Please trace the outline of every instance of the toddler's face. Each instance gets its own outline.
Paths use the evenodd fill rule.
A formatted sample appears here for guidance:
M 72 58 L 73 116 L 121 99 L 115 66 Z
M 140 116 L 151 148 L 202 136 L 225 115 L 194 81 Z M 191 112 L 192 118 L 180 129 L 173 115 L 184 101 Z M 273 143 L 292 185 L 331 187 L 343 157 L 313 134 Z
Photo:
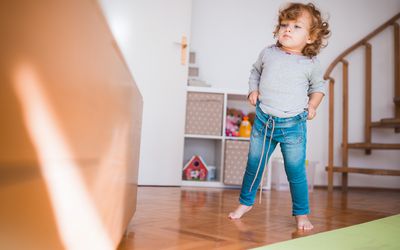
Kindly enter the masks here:
M 282 46 L 282 49 L 291 52 L 300 53 L 307 44 L 308 43 L 312 43 L 309 32 L 311 24 L 311 15 L 307 12 L 303 12 L 301 16 L 300 16 L 295 20 L 283 20 L 280 25 L 278 33 L 278 40 Z

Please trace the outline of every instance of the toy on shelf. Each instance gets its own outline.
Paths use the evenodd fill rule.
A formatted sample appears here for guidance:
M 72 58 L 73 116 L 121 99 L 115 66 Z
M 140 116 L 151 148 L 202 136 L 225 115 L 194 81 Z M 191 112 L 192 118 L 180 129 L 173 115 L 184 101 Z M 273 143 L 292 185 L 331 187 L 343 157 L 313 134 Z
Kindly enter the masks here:
M 251 133 L 252 125 L 250 124 L 248 116 L 244 116 L 239 129 L 239 136 L 242 137 L 250 137 Z
M 256 116 L 255 112 L 251 112 L 247 114 L 248 119 L 251 125 L 253 126 L 255 118 L 255 114 Z
M 226 136 L 232 136 L 236 137 L 239 136 L 239 128 L 243 115 L 242 111 L 237 109 L 232 108 L 228 108 L 226 118 L 226 127 L 225 132 Z
M 205 181 L 207 178 L 208 171 L 205 163 L 201 157 L 202 156 L 194 155 L 188 162 L 183 169 L 183 179 L 186 180 L 196 180 Z
M 215 181 L 216 179 L 216 167 L 214 166 L 209 166 L 211 165 L 207 166 L 207 171 L 208 169 L 207 176 L 207 181 Z

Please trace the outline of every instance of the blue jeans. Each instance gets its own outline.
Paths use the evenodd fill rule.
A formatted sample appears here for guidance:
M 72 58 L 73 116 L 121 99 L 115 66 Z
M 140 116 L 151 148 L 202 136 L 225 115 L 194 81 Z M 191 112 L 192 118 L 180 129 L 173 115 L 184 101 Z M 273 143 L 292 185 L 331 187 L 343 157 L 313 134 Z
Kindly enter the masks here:
M 289 182 L 292 201 L 292 215 L 302 215 L 310 213 L 309 206 L 308 187 L 305 168 L 306 148 L 306 122 L 308 113 L 305 111 L 293 117 L 285 118 L 275 117 L 264 113 L 257 104 L 256 111 L 256 115 L 251 134 L 247 165 L 243 181 L 239 200 L 242 205 L 253 206 L 257 190 L 260 184 L 266 163 L 279 142 L 283 156 L 286 175 Z

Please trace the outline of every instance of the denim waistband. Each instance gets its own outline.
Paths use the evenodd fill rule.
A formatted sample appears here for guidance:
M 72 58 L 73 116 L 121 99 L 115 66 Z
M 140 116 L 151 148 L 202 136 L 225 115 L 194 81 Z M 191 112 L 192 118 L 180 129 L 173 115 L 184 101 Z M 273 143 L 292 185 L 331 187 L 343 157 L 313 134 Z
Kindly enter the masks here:
M 264 124 L 269 123 L 267 122 L 274 119 L 275 125 L 278 128 L 290 127 L 297 124 L 297 123 L 302 122 L 307 120 L 308 112 L 307 110 L 303 111 L 303 112 L 292 117 L 283 118 L 277 117 L 264 113 L 259 106 L 260 105 L 256 105 L 256 115 L 259 120 Z

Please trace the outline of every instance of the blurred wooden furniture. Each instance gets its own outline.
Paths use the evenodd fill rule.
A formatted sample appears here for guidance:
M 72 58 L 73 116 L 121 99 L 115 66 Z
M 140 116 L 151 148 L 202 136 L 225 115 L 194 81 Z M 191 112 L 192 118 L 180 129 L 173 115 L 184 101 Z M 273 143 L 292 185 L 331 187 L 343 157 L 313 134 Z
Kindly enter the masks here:
M 118 48 L 96 1 L 86 0 L 58 0 L 18 1 L 6 0 L 0 2 L 0 28 L 1 32 L 0 47 L 0 118 L 0 249 L 115 249 L 135 211 L 136 201 L 142 109 L 142 97 Z
M 371 154 L 371 150 L 400 150 L 400 144 L 395 144 L 373 143 L 371 139 L 372 128 L 392 128 L 396 134 L 400 132 L 400 50 L 399 25 L 397 21 L 400 17 L 400 12 L 385 23 L 339 55 L 329 66 L 324 76 L 330 82 L 329 87 L 329 154 L 328 165 L 326 169 L 328 172 L 328 188 L 331 192 L 333 188 L 333 173 L 336 172 L 342 173 L 342 189 L 347 190 L 349 173 L 357 173 L 377 175 L 385 175 L 400 176 L 400 170 L 390 170 L 352 167 L 348 165 L 349 157 L 349 149 L 364 149 L 366 154 Z M 372 62 L 372 47 L 369 41 L 384 30 L 391 26 L 393 27 L 394 37 L 394 73 L 395 71 L 394 83 L 395 87 L 393 100 L 395 107 L 395 117 L 383 119 L 375 122 L 371 120 L 371 94 L 372 90 L 371 86 Z M 349 97 L 348 93 L 349 85 L 349 62 L 344 58 L 359 47 L 365 47 L 365 99 L 365 137 L 364 142 L 356 143 L 349 143 L 348 138 L 349 122 Z M 334 165 L 334 91 L 335 79 L 331 76 L 332 70 L 340 63 L 342 63 L 343 100 L 342 135 L 342 163 L 339 167 Z

